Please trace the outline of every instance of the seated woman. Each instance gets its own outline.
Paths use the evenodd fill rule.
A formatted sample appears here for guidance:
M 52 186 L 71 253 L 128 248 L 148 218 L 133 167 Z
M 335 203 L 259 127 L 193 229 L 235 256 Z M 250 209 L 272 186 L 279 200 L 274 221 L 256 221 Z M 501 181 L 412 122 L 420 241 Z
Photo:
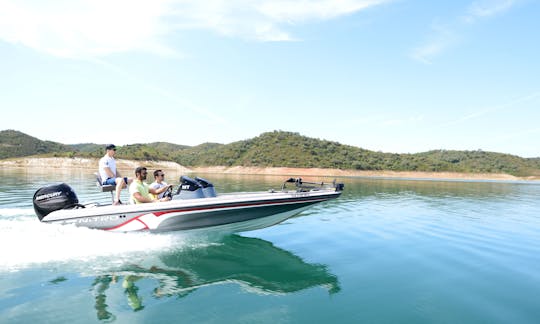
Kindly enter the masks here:
M 157 189 L 150 188 L 148 184 L 145 181 L 147 177 L 147 169 L 144 167 L 137 167 L 135 170 L 135 180 L 131 184 L 129 188 L 130 198 L 130 203 L 135 204 L 143 203 L 160 202 L 167 201 L 171 198 L 166 197 L 159 199 L 153 197 L 149 194 L 158 195 L 161 193 L 166 191 L 171 185 L 168 185 L 161 188 Z

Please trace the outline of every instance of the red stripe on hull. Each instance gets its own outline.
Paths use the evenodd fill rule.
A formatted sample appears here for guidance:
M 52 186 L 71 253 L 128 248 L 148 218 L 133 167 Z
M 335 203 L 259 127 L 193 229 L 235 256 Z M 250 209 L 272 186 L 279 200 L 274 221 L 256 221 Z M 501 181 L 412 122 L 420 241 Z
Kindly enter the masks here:
M 153 212 L 152 214 L 157 217 L 172 213 L 188 212 L 209 210 L 224 209 L 243 207 L 274 205 L 300 204 L 308 202 L 320 202 L 325 201 L 329 199 L 328 197 L 319 197 L 311 199 L 294 200 L 292 201 L 288 200 L 276 201 L 269 201 L 253 203 L 239 203 L 227 205 L 222 205 L 206 207 L 197 207 L 178 209 L 169 210 L 158 212 Z M 145 213 L 137 216 L 123 223 L 105 230 L 109 231 L 118 229 L 125 226 L 134 221 L 139 221 L 145 226 L 145 230 L 149 230 L 149 227 L 140 218 L 149 213 Z

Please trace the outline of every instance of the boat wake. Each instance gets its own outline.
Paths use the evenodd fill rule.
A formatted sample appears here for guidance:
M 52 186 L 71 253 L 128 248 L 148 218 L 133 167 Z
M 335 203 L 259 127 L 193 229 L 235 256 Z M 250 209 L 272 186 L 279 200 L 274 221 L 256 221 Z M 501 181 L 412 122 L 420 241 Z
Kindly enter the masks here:
M 113 233 L 68 225 L 45 224 L 36 220 L 33 209 L 14 208 L 16 209 L 0 209 L 0 260 L 0 271 L 16 271 L 22 269 L 41 265 L 45 266 L 60 263 L 68 263 L 91 264 L 93 268 L 107 267 L 131 262 L 135 258 L 160 252 L 207 245 L 212 244 L 200 236 L 195 238 L 177 233 L 160 234 L 140 233 Z

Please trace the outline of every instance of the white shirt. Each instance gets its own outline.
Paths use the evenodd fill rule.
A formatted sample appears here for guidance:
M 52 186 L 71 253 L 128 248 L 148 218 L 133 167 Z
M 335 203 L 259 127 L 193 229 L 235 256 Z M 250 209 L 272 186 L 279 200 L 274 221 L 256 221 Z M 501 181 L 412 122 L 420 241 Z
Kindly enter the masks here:
M 155 190 L 159 189 L 168 185 L 167 183 L 163 181 L 160 183 L 159 183 L 155 181 L 149 185 L 149 187 L 155 189 Z M 167 191 L 163 192 L 158 195 L 158 199 L 164 198 L 163 197 L 166 192 Z
M 102 181 L 106 181 L 109 177 L 106 171 L 105 172 L 105 167 L 109 167 L 113 174 L 116 176 L 116 162 L 114 158 L 109 156 L 110 155 L 106 155 L 100 159 L 99 162 L 99 173 L 102 180 Z

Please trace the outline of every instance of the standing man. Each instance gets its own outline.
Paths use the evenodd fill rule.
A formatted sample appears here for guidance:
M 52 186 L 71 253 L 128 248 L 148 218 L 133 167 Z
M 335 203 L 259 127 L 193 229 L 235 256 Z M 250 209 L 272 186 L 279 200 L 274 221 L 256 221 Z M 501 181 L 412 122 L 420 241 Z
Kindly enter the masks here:
M 121 205 L 122 203 L 120 200 L 120 194 L 122 189 L 132 182 L 132 179 L 128 179 L 127 177 L 122 177 L 116 167 L 116 161 L 114 157 L 116 151 L 116 147 L 113 143 L 106 146 L 106 154 L 100 159 L 99 164 L 99 173 L 104 185 L 116 185 L 116 197 L 113 205 Z
M 143 203 L 160 202 L 171 200 L 168 197 L 160 199 L 155 199 L 149 194 L 158 195 L 166 190 L 170 186 L 165 186 L 157 190 L 149 187 L 149 186 L 145 181 L 147 177 L 147 169 L 144 167 L 136 167 L 135 174 L 136 178 L 131 184 L 129 188 L 130 196 L 130 203 L 135 204 Z

